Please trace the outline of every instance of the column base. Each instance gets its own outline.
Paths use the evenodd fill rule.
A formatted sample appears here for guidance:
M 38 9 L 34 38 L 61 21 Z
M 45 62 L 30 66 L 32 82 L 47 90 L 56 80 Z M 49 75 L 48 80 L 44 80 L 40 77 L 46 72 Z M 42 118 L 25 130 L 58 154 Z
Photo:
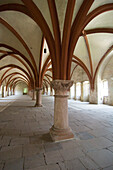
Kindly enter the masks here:
M 42 105 L 40 104 L 35 104 L 35 107 L 42 107 Z
M 54 127 L 54 125 L 53 125 L 50 130 L 50 135 L 53 141 L 56 142 L 66 140 L 73 139 L 74 138 L 74 134 L 73 134 L 71 129 L 70 128 L 66 129 L 59 129 Z

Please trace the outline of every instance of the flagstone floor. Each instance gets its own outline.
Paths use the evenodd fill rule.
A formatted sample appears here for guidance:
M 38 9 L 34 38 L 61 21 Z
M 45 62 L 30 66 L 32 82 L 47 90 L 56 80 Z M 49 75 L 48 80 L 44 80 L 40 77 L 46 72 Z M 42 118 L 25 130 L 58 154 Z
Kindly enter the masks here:
M 75 139 L 55 143 L 51 141 L 49 134 L 49 128 L 53 125 L 54 102 L 54 98 L 49 96 L 43 96 L 43 107 L 39 108 L 34 107 L 35 103 L 29 96 L 12 96 L 4 98 L 0 98 L 0 170 L 95 170 L 100 169 L 109 170 L 113 170 L 113 106 L 99 105 L 92 105 L 90 104 L 72 100 L 69 100 L 69 123 L 75 135 Z

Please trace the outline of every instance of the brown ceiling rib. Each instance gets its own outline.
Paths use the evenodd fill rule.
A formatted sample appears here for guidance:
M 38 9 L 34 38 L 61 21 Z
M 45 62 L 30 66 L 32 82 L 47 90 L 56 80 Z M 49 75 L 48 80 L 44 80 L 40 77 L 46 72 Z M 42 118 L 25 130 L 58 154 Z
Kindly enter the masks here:
M 14 68 L 10 68 L 6 70 L 1 77 L 1 81 L 5 75 L 6 73 L 7 75 L 7 71 L 8 72 L 12 69 Z M 1 84 L 0 83 L 0 85 L 1 85 Z
M 96 68 L 93 80 L 93 84 L 94 86 L 96 76 L 100 66 L 101 66 L 102 63 L 105 58 L 106 56 L 107 58 L 107 56 L 112 49 L 113 51 L 113 44 L 105 53 L 103 56 L 100 60 Z
M 44 79 L 43 80 L 43 81 L 48 83 L 50 86 L 50 82 L 48 80 Z
M 35 61 L 33 56 L 29 48 L 23 39 L 16 31 L 14 28 L 1 18 L 0 19 L 0 23 L 1 23 L 12 32 L 21 43 L 24 47 L 28 53 L 31 59 L 35 69 L 36 73 L 37 73 L 37 69 Z M 36 74 L 36 75 L 37 75 L 38 74 Z
M 15 91 L 15 87 L 18 86 L 16 85 L 20 83 L 21 82 L 23 82 L 27 84 L 27 85 L 29 89 L 29 85 L 23 80 L 18 80 L 12 84 L 11 85 L 10 87 L 12 88 L 13 87 Z M 19 82 L 19 83 L 18 83 L 18 82 Z
M 91 75 L 87 67 L 86 66 L 77 56 L 73 55 L 73 58 L 77 61 L 79 61 L 77 62 L 81 64 L 83 69 L 87 69 L 87 74 L 88 72 L 90 79 L 91 77 Z
M 45 76 L 47 76 L 52 79 L 52 75 L 51 77 L 50 75 L 46 73 Z
M 2 67 L 0 67 L 0 70 L 2 70 L 2 69 L 10 67 L 19 69 L 20 70 L 25 73 L 25 74 L 29 79 L 31 82 L 31 84 L 33 84 L 32 80 L 29 74 L 22 68 L 16 65 L 12 64 L 7 64 L 9 65 L 6 65 Z
M 66 79 L 66 75 L 68 62 L 68 50 L 70 35 L 71 30 L 71 26 L 73 14 L 75 2 L 75 0 L 68 0 L 67 8 L 66 11 L 64 25 L 63 32 L 62 47 L 62 53 L 61 57 L 62 55 L 61 62 L 61 70 L 62 68 L 61 75 L 61 79 Z
M 72 55 L 74 49 L 76 45 L 76 43 L 78 39 L 78 38 L 81 34 L 81 32 L 90 21 L 97 16 L 102 13 L 110 10 L 113 10 L 113 3 L 111 4 L 103 5 L 97 8 L 87 15 L 87 16 L 84 14 L 84 7 L 81 6 L 83 9 L 81 10 L 82 14 L 82 16 L 85 15 L 85 19 L 83 19 L 79 18 L 80 15 L 78 11 L 79 16 L 78 17 L 80 21 L 80 19 L 84 21 L 81 23 L 80 24 L 78 23 L 76 21 L 77 16 L 76 17 L 73 24 L 72 29 L 71 35 L 74 35 L 71 37 L 70 46 L 70 55 Z M 70 75 L 70 71 L 69 73 L 71 66 L 71 57 L 69 59 L 69 63 L 68 76 Z M 88 4 L 89 5 L 85 7 L 88 9 L 88 6 L 90 7 L 91 6 L 91 2 L 90 0 Z M 78 26 L 78 27 L 77 29 L 77 25 L 75 24 L 79 24 Z M 88 10 L 85 10 L 86 11 L 88 12 Z M 85 2 L 84 0 L 83 4 Z M 93 1 L 92 2 L 93 4 Z M 77 36 L 74 36 L 75 35 Z
M 52 65 L 51 61 L 45 66 L 47 67 L 44 67 L 41 77 L 41 84 L 43 82 L 44 76 L 50 65 Z M 52 68 L 51 69 L 52 71 Z
M 77 66 L 75 66 L 71 74 L 71 66 L 72 62 L 74 62 L 82 67 L 86 73 L 90 81 L 91 89 L 95 88 L 94 87 L 95 78 L 100 67 L 103 61 L 109 52 L 113 47 L 112 45 L 104 55 L 100 60 L 94 73 L 93 66 L 95 63 L 95 59 L 93 63 L 92 60 L 91 51 L 88 40 L 88 35 L 98 33 L 113 33 L 113 28 L 97 28 L 93 29 L 85 30 L 86 27 L 95 17 L 98 21 L 98 16 L 113 9 L 113 3 L 106 4 L 98 7 L 89 13 L 88 12 L 95 0 L 83 0 L 81 5 L 75 18 L 73 24 L 72 22 L 74 11 L 76 7 L 76 0 L 68 0 L 64 2 L 67 4 L 63 28 L 63 35 L 61 40 L 60 24 L 58 16 L 58 12 L 56 6 L 57 1 L 53 0 L 47 0 L 48 5 L 51 18 L 52 25 L 53 31 L 53 35 L 46 20 L 43 16 L 43 14 L 39 8 L 35 3 L 35 1 L 31 0 L 21 0 L 25 5 L 16 4 L 16 3 L 1 5 L 0 8 L 0 12 L 7 11 L 15 11 L 20 12 L 25 15 L 26 15 L 36 22 L 38 28 L 38 25 L 43 33 L 43 34 L 40 52 L 39 67 L 39 74 L 37 67 L 34 56 L 33 56 L 32 52 L 26 42 L 21 35 L 16 31 L 15 27 L 12 26 L 7 22 L 4 19 L 0 18 L 0 23 L 4 25 L 20 42 L 30 57 L 28 58 L 12 47 L 4 44 L 0 44 L 0 47 L 10 48 L 11 52 L 6 51 L 3 56 L 0 57 L 0 59 L 9 55 L 14 57 L 22 63 L 26 68 L 25 70 L 16 65 L 10 64 L 6 66 L 1 67 L 0 69 L 6 68 L 10 71 L 11 68 L 16 68 L 24 72 L 27 78 L 31 83 L 33 88 L 36 86 L 41 88 L 44 78 L 44 74 L 49 82 L 50 78 L 46 73 L 48 71 L 52 71 L 52 75 L 53 79 L 58 79 L 67 80 L 71 79 L 73 73 Z M 77 43 L 80 36 L 84 36 L 84 38 L 88 53 L 89 57 L 90 69 L 88 67 L 84 62 L 73 54 Z M 44 38 L 46 39 L 49 49 L 50 54 L 44 64 L 41 68 L 44 43 Z M 7 72 L 9 71 L 5 72 L 2 76 L 2 81 Z M 23 61 L 20 57 L 24 59 Z M 49 67 L 52 65 L 52 68 Z M 7 67 L 11 67 L 10 69 Z M 3 50 L 0 51 L 3 52 Z
M 94 28 L 96 29 L 83 30 L 85 31 L 87 35 L 91 34 L 100 33 L 113 33 L 113 29 L 111 28 Z M 83 35 L 83 34 L 82 33 L 82 35 Z
M 47 83 L 43 81 L 43 86 L 44 84 L 48 92 L 48 87 Z
M 70 78 L 71 79 L 74 72 L 78 65 L 77 65 L 73 68 Z
M 70 76 L 71 65 L 71 61 L 73 56 L 73 52 L 79 37 L 81 34 L 81 33 L 83 30 L 82 26 L 86 18 L 88 12 L 90 8 L 94 1 L 95 0 L 84 0 L 77 14 L 77 15 L 74 20 L 71 30 L 70 38 L 69 51 L 68 63 L 67 76 L 68 80 Z
M 27 8 L 23 5 L 14 3 L 10 4 L 8 4 L 0 5 L 0 12 L 7 11 L 16 11 L 21 12 L 32 18 L 31 14 L 30 13 Z
M 47 67 L 49 60 L 50 62 L 50 55 L 49 55 L 44 64 L 42 69 L 41 76 L 41 83 L 42 85 L 42 81 L 46 71 L 48 67 L 48 65 Z
M 85 33 L 83 33 L 86 46 L 88 52 L 90 64 L 91 74 L 92 78 L 93 76 L 93 67 L 91 54 L 89 45 L 87 36 L 85 31 L 82 31 Z
M 1 44 L 0 42 L 0 47 L 4 47 L 12 51 L 13 52 L 6 52 L 10 54 L 11 53 L 18 55 L 23 59 L 24 59 L 31 69 L 33 73 L 35 79 L 36 74 L 34 68 L 31 63 L 24 55 L 14 48 L 8 45 L 4 44 Z
M 71 61 L 74 62 L 81 66 L 86 73 L 89 79 L 91 87 L 92 89 L 92 80 L 93 78 L 90 73 L 88 69 L 84 63 L 77 57 L 74 55 L 73 54 L 73 58 L 76 59 Z
M 8 88 L 9 84 L 12 84 L 16 81 L 14 80 L 20 79 L 24 80 L 27 84 L 28 83 L 24 78 L 20 77 L 13 77 L 15 78 L 10 77 L 13 79 L 9 79 L 7 82 L 6 87 L 7 90 L 7 86 Z
M 42 59 L 43 55 L 44 43 L 45 39 L 43 35 L 42 37 L 41 46 L 40 53 L 39 66 L 39 74 L 38 83 L 37 84 L 35 83 L 36 88 L 37 87 L 41 87 L 41 73 Z
M 46 21 L 38 8 L 34 3 L 33 1 L 29 0 L 25 1 L 27 0 L 22 0 L 22 1 L 26 6 L 30 12 L 33 18 L 36 22 L 37 24 L 41 29 L 44 35 L 44 37 L 45 37 L 50 51 L 51 57 L 53 68 L 53 74 L 56 78 L 57 73 L 55 69 L 56 58 L 55 49 L 55 42 L 54 40 L 51 32 Z
M 113 10 L 113 3 L 109 3 L 111 4 L 106 4 L 99 7 L 93 10 L 92 12 L 88 14 L 84 23 L 83 28 L 92 20 L 97 16 L 103 13 L 108 11 Z
M 7 75 L 7 76 L 2 79 L 1 78 L 1 83 L 6 79 L 11 76 L 13 75 L 14 76 L 18 74 L 22 76 L 28 81 L 29 81 L 27 77 L 24 75 L 18 72 L 14 72 Z
M 76 16 L 72 25 L 71 31 L 70 42 L 70 53 L 72 54 L 75 47 L 75 45 L 77 41 L 79 36 L 83 30 L 84 29 L 81 29 L 82 26 L 86 18 L 88 12 L 90 8 L 94 1 L 95 0 L 84 0 L 77 14 L 77 16 Z
M 33 82 L 33 78 L 31 73 L 28 67 L 20 58 L 13 54 L 5 54 L 1 56 L 0 55 L 0 60 L 6 57 L 13 57 L 22 63 L 25 68 L 26 68 L 30 75 L 32 79 Z
M 46 75 L 43 77 L 46 77 L 50 84 L 51 81 L 50 78 Z
M 61 37 L 59 24 L 57 10 L 56 11 L 56 6 L 55 1 L 48 0 L 49 9 L 50 11 L 51 17 L 53 28 L 54 35 L 55 39 L 55 43 L 56 55 L 56 64 L 57 68 L 54 69 L 57 69 L 57 76 L 60 77 L 60 63 L 61 49 Z

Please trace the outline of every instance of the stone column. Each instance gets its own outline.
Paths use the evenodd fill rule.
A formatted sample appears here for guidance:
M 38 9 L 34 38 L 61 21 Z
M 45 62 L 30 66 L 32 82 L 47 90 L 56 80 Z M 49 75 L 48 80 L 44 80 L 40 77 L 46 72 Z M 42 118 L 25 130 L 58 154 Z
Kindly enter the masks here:
M 38 88 L 34 89 L 36 90 L 36 102 L 35 107 L 42 107 L 42 88 Z
M 2 97 L 4 97 L 4 86 L 2 86 Z
M 75 85 L 75 91 L 74 98 L 76 101 L 76 82 Z
M 69 128 L 68 117 L 68 100 L 69 90 L 73 83 L 73 81 L 67 80 L 55 80 L 51 82 L 51 84 L 54 90 L 55 90 L 55 94 L 54 97 L 55 95 L 54 108 L 54 124 L 51 128 L 50 130 L 50 134 L 52 138 L 53 141 L 58 141 L 70 139 L 74 138 L 74 136 L 70 127 Z
M 53 96 L 53 90 L 51 86 L 50 89 L 50 96 Z
M 83 86 L 83 82 L 81 82 L 81 101 L 84 101 L 84 93 Z
M 2 84 L 0 87 L 0 99 L 2 96 Z
M 15 94 L 15 92 L 14 87 L 11 91 L 10 95 L 16 95 Z M 13 91 L 13 94 L 12 93 Z
M 108 80 L 108 104 L 112 106 L 113 106 L 113 79 L 111 78 L 109 79 Z
M 11 96 L 11 88 L 9 86 L 9 96 Z
M 8 88 L 5 93 L 5 97 L 9 96 Z
M 92 90 L 91 88 L 90 90 L 89 103 L 92 104 L 98 104 L 98 98 L 96 89 Z
M 45 88 L 43 86 L 43 92 L 42 92 L 44 96 L 45 94 Z
M 31 94 L 32 100 L 35 100 L 35 90 L 33 89 L 31 90 L 32 96 Z

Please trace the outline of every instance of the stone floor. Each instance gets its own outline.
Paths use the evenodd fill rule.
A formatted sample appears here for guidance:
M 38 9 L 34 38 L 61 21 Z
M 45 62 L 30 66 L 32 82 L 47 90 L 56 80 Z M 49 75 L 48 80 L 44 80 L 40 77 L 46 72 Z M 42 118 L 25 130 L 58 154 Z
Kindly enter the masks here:
M 33 107 L 35 102 L 30 99 L 30 97 L 26 96 L 18 97 L 20 96 L 12 96 L 0 99 L 0 170 L 87 170 L 85 169 L 92 170 L 102 169 L 107 170 L 113 170 L 113 107 L 104 105 L 90 105 L 87 103 L 83 103 L 72 100 L 69 100 L 69 122 L 74 134 L 75 134 L 75 139 L 72 140 L 55 143 L 52 142 L 48 132 L 53 123 L 53 116 L 54 108 L 53 97 L 43 96 L 43 107 L 39 108 Z

